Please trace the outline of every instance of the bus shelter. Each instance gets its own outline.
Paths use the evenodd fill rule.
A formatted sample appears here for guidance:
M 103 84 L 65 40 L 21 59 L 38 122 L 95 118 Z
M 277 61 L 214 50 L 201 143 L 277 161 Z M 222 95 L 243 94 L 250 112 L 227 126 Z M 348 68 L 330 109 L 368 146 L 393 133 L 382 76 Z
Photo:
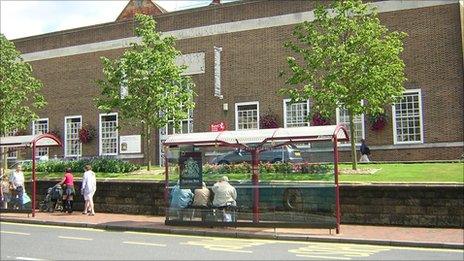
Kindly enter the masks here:
M 340 213 L 338 171 L 338 144 L 349 140 L 347 129 L 344 125 L 330 125 L 328 126 L 317 126 L 237 131 L 207 132 L 170 135 L 164 143 L 165 165 L 165 175 L 164 198 L 166 206 L 166 224 L 171 225 L 238 226 L 302 227 L 335 228 L 338 234 L 340 227 Z M 203 152 L 207 148 L 215 150 L 222 148 L 232 148 L 237 151 L 243 151 L 250 154 L 251 176 L 250 182 L 240 182 L 235 185 L 240 192 L 237 201 L 241 203 L 233 210 L 235 217 L 231 222 L 222 222 L 202 217 L 201 221 L 193 220 L 194 214 L 188 213 L 189 218 L 173 216 L 170 206 L 170 189 L 175 180 L 169 178 L 171 172 L 176 171 L 180 174 L 176 185 L 180 185 L 184 189 L 194 189 L 200 187 L 205 176 L 201 166 L 205 164 Z M 334 178 L 327 182 L 320 183 L 314 182 L 310 183 L 303 189 L 298 182 L 290 183 L 286 182 L 284 190 L 286 207 L 301 211 L 305 217 L 302 222 L 285 222 L 295 217 L 294 212 L 290 213 L 279 210 L 278 206 L 271 206 L 279 202 L 280 198 L 272 202 L 264 197 L 270 193 L 274 196 L 279 187 L 274 184 L 266 184 L 260 180 L 260 170 L 267 166 L 260 164 L 260 156 L 263 161 L 267 151 L 271 151 L 277 148 L 297 144 L 303 144 L 309 146 L 317 143 L 328 144 L 329 148 L 323 148 L 331 154 L 329 161 L 334 170 L 329 174 Z M 312 202 L 312 208 L 332 212 L 333 219 L 328 222 L 313 223 L 304 221 L 304 219 L 310 219 L 308 212 L 294 198 L 301 198 L 302 191 L 308 191 L 312 198 L 319 198 L 319 203 Z M 289 167 L 299 168 L 316 166 L 303 162 L 293 165 L 287 163 Z M 192 166 L 200 175 L 188 173 L 185 169 Z M 321 207 L 321 201 L 329 201 L 331 207 Z M 265 208 L 274 210 L 273 214 L 261 213 Z M 216 209 L 212 207 L 203 211 L 215 213 Z M 282 149 L 282 156 L 279 161 L 286 159 Z M 185 156 L 190 157 L 188 161 L 182 160 Z M 213 162 L 214 168 L 218 162 Z M 317 216 L 312 214 L 311 219 Z M 175 165 L 174 169 L 169 165 Z M 289 215 L 288 219 L 285 215 Z
M 14 149 L 15 150 L 20 149 L 31 148 L 32 150 L 32 199 L 31 197 L 32 205 L 32 217 L 35 217 L 36 205 L 36 184 L 37 180 L 36 173 L 36 156 L 35 158 L 37 148 L 44 147 L 59 146 L 63 146 L 59 138 L 52 134 L 47 133 L 45 134 L 31 135 L 0 137 L 0 148 Z

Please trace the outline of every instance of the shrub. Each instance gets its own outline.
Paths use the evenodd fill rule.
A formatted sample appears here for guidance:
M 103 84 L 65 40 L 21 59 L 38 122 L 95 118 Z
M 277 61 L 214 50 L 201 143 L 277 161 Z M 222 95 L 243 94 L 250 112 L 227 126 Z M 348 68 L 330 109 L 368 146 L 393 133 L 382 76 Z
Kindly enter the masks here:
M 140 169 L 140 165 L 124 161 L 117 159 L 102 157 L 98 157 L 96 158 L 87 159 L 71 160 L 57 160 L 41 161 L 36 164 L 36 170 L 39 172 L 64 172 L 66 168 L 71 168 L 73 172 L 78 172 L 83 171 L 84 166 L 88 164 L 92 166 L 92 168 L 95 172 L 118 173 L 125 173 L 134 171 Z M 24 164 L 24 170 L 28 171 L 32 171 L 32 165 L 32 163 Z
M 262 163 L 259 163 L 258 168 L 259 166 L 259 172 L 262 173 L 272 173 L 276 172 L 275 164 L 270 163 L 266 162 Z
M 272 164 L 274 165 L 275 172 L 284 173 L 291 173 L 293 171 L 293 167 L 291 163 L 286 162 L 284 163 L 276 163 Z

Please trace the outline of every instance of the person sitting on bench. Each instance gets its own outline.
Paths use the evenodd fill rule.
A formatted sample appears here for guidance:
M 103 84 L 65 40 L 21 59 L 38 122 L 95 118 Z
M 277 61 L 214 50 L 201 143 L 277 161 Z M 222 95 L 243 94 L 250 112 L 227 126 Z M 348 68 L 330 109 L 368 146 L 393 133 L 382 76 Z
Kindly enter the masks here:
M 236 202 L 237 194 L 235 188 L 229 184 L 229 180 L 227 176 L 223 176 L 220 181 L 214 184 L 212 188 L 214 194 L 213 205 L 215 207 L 221 207 L 236 206 Z M 226 213 L 223 209 L 223 221 L 228 222 L 232 222 L 232 217 L 230 213 Z
M 193 194 L 191 190 L 189 189 L 181 189 L 178 181 L 176 185 L 173 188 L 171 192 L 171 200 L 170 207 L 177 210 L 180 219 L 183 220 L 184 209 L 188 207 L 189 207 L 192 202 L 193 198 Z
M 201 210 L 201 214 L 202 220 L 203 222 L 206 218 L 206 209 L 208 207 L 210 206 L 210 191 L 207 187 L 205 183 L 206 182 L 202 182 L 202 188 L 198 188 L 194 190 L 194 197 L 192 206 L 196 208 L 200 208 Z M 205 208 L 205 209 L 201 209 L 203 208 Z

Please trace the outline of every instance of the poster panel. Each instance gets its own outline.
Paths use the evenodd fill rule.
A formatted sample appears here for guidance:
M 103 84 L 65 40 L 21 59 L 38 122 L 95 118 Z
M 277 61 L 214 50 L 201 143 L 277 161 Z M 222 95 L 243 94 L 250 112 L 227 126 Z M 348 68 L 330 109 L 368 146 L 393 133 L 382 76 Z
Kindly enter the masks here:
M 180 153 L 179 162 L 179 171 L 180 169 L 179 177 L 180 187 L 189 189 L 202 188 L 202 152 L 186 152 L 184 151 Z

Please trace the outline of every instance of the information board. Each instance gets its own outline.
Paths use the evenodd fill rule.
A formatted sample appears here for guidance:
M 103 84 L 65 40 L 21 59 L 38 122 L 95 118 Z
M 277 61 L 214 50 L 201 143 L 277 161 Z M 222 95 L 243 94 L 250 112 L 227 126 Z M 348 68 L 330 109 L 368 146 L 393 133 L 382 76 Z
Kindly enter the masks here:
M 179 168 L 180 172 L 179 177 L 180 187 L 189 189 L 202 188 L 202 152 L 188 152 L 182 151 L 184 152 L 180 152 L 179 163 Z

